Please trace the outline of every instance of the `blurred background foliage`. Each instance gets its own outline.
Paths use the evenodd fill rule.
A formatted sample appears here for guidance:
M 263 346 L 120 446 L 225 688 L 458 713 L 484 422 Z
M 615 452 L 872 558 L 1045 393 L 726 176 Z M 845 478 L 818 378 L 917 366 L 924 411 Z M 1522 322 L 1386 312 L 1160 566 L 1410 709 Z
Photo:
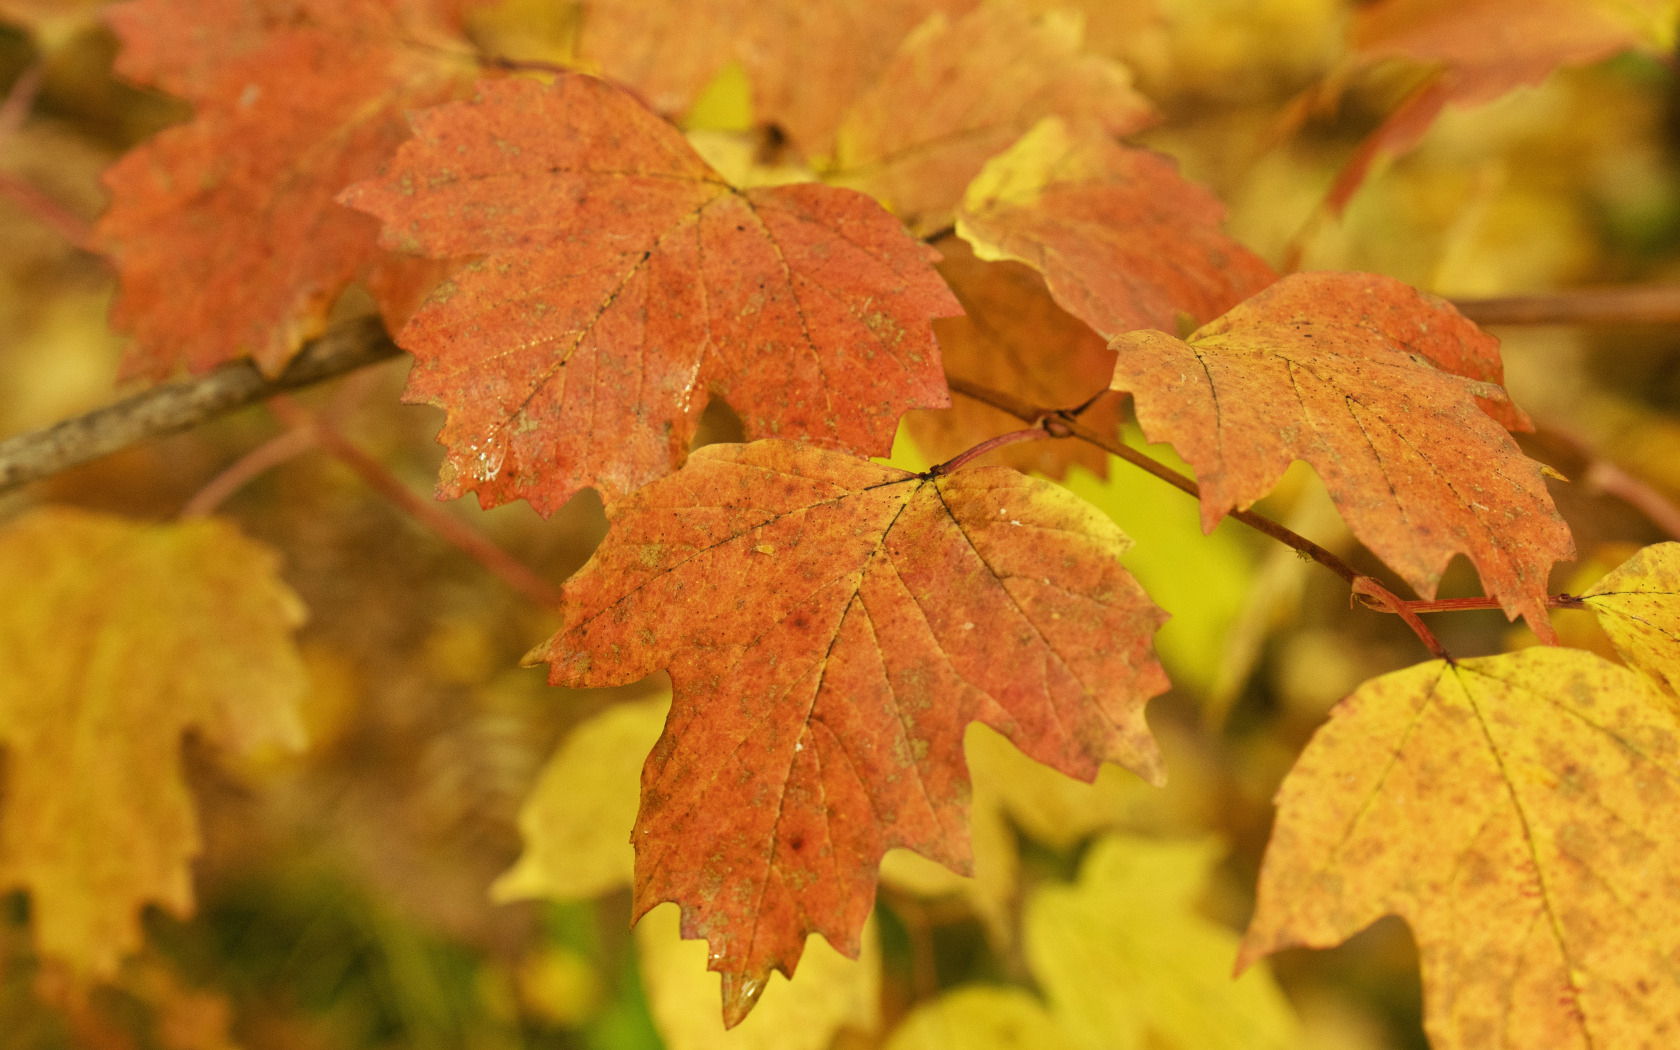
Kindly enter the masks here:
M 228 763 L 189 745 L 189 767 L 206 828 L 194 919 L 148 916 L 148 946 L 111 986 L 79 991 L 30 952 L 26 898 L 0 901 L 0 1045 L 9 1048 L 584 1048 L 993 1045 L 1248 1046 L 1394 1050 L 1424 1047 L 1415 952 L 1405 926 L 1390 918 L 1334 951 L 1283 953 L 1271 966 L 1285 999 L 1209 1005 L 1120 960 L 1092 960 L 1085 975 L 1060 973 L 1043 946 L 1118 914 L 1109 943 L 1213 944 L 1183 968 L 1223 979 L 1232 955 L 1214 950 L 1246 921 L 1277 784 L 1327 709 L 1360 681 L 1426 656 L 1396 619 L 1353 609 L 1337 579 L 1230 523 L 1203 537 L 1190 500 L 1117 462 L 1105 481 L 1078 470 L 1066 482 L 1138 540 L 1127 564 L 1173 618 L 1158 642 L 1176 686 L 1149 714 L 1168 756 L 1172 786 L 1157 793 L 1115 768 L 1089 788 L 1034 767 L 980 730 L 968 738 L 976 776 L 977 878 L 966 881 L 909 856 L 889 856 L 870 950 L 860 964 L 806 955 L 807 989 L 772 988 L 752 1023 L 725 1038 L 716 1021 L 716 982 L 659 911 L 631 934 L 625 836 L 635 806 L 636 732 L 658 732 L 663 682 L 589 693 L 549 688 L 518 660 L 556 621 L 380 497 L 328 455 L 298 454 L 237 490 L 221 510 L 284 554 L 284 576 L 311 610 L 299 641 L 310 675 L 307 751 Z M 1394 63 L 1353 80 L 1339 107 L 1280 135 L 1279 114 L 1342 57 L 1350 5 L 1339 0 L 1082 0 L 1090 48 L 1125 60 L 1168 118 L 1138 140 L 1172 155 L 1230 205 L 1229 230 L 1276 263 L 1384 272 L 1449 297 L 1680 280 L 1680 98 L 1672 62 L 1641 54 L 1562 72 L 1486 106 L 1446 112 L 1417 150 L 1378 168 L 1339 222 L 1317 212 L 1336 170 L 1417 75 Z M 73 241 L 103 205 L 98 172 L 125 149 L 186 114 L 180 105 L 112 78 L 114 43 L 91 2 L 0 1 L 0 89 L 29 99 L 0 123 L 0 173 L 51 202 L 49 209 L 0 200 L 0 438 L 109 401 L 122 340 L 105 323 L 113 285 L 104 264 Z M 1543 425 L 1528 450 L 1573 478 L 1608 463 L 1680 500 L 1680 339 L 1671 328 L 1503 328 L 1513 397 Z M 257 407 L 0 496 L 0 520 L 49 501 L 165 521 L 226 466 L 282 428 Z M 416 491 L 429 491 L 440 459 L 437 410 L 398 404 L 406 363 L 392 362 L 300 398 L 340 413 L 346 433 Z M 599 501 L 587 492 L 546 522 L 520 503 L 485 513 L 467 502 L 445 508 L 554 582 L 581 566 L 606 529 Z M 1553 585 L 1575 591 L 1663 532 L 1626 504 L 1581 481 L 1555 490 L 1582 554 Z M 564 61 L 577 13 L 557 0 L 507 0 L 482 14 L 475 30 L 491 52 Z M 1262 509 L 1392 581 L 1353 546 L 1310 471 L 1293 471 Z M 1435 627 L 1455 654 L 1483 654 L 1533 642 L 1494 613 L 1438 616 Z M 541 779 L 545 765 L 573 732 L 603 732 L 604 711 L 652 712 L 594 754 L 594 773 Z M 743 78 L 726 69 L 689 119 L 702 138 L 750 125 Z M 521 855 L 520 809 L 533 792 L 546 799 L 553 864 L 490 891 Z M 1561 614 L 1565 641 L 1607 653 L 1587 615 Z M 1095 1031 L 1084 995 L 1136 1021 L 1136 1032 Z M 702 442 L 739 434 L 726 408 L 709 412 Z M 1249 1028 L 1198 1033 L 1195 1020 L 1228 1009 Z M 1127 890 L 1128 865 L 1155 865 L 1151 894 Z M 1448 574 L 1443 596 L 1476 593 L 1462 561 Z

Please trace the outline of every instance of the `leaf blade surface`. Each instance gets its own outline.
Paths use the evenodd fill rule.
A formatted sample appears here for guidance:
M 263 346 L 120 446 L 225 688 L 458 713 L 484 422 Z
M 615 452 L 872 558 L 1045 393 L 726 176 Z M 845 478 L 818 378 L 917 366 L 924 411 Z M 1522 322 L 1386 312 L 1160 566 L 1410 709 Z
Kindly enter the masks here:
M 684 906 L 683 934 L 712 941 L 712 968 L 725 973 L 726 1012 L 743 1015 L 771 969 L 792 970 L 809 931 L 853 955 L 885 850 L 902 845 L 962 871 L 969 862 L 963 728 L 973 719 L 991 724 L 1037 760 L 1089 781 L 1107 760 L 1158 780 L 1158 754 L 1141 716 L 1143 704 L 1167 685 L 1147 641 L 1162 618 L 1114 558 L 1128 542 L 1112 523 L 1057 487 L 999 468 L 978 468 L 930 479 L 790 442 L 700 449 L 682 472 L 647 487 L 615 509 L 608 539 L 568 587 L 563 629 L 531 656 L 551 664 L 550 682 L 584 686 L 629 681 L 662 666 L 671 672 L 675 696 L 670 721 L 644 768 L 636 838 L 636 914 L 668 899 Z

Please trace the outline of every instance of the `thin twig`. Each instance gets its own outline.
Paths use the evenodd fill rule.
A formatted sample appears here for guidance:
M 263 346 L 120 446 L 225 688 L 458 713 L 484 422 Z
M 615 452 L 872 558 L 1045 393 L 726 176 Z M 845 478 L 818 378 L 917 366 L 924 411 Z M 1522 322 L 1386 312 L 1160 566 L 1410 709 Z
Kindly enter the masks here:
M 942 463 L 934 465 L 925 474 L 929 477 L 936 477 L 949 474 L 977 458 L 998 448 L 1025 441 L 1046 439 L 1058 436 L 1041 426 L 1036 426 L 992 437 Z
M 92 238 L 92 226 L 82 218 L 28 182 L 8 172 L 0 172 L 0 196 L 9 200 L 30 216 L 53 230 L 77 248 L 89 249 Z
M 268 400 L 269 408 L 290 427 L 311 430 L 319 443 L 373 488 L 418 520 L 441 538 L 450 543 L 508 584 L 545 608 L 558 609 L 561 603 L 560 591 L 484 536 L 441 508 L 438 504 L 416 493 L 389 472 L 384 465 L 358 448 L 333 426 L 310 413 L 283 394 L 278 394 Z
M 1453 658 L 1419 616 L 1416 610 L 1409 607 L 1409 603 L 1397 597 L 1371 577 L 1362 576 L 1352 581 L 1352 596 L 1368 607 L 1384 609 L 1398 615 L 1435 657 L 1454 663 Z
M 250 361 L 234 362 L 198 377 L 160 385 L 116 403 L 48 427 L 0 441 L 0 493 L 158 436 L 189 429 L 211 418 L 282 392 L 310 385 L 393 357 L 401 353 L 376 318 L 364 318 L 340 324 L 307 345 L 279 377 L 269 379 Z
M 214 513 L 226 499 L 263 473 L 315 447 L 318 443 L 314 431 L 305 427 L 284 431 L 245 454 L 203 486 L 181 509 L 180 518 L 187 519 L 204 517 Z
M 1552 425 L 1542 425 L 1536 429 L 1536 436 L 1563 444 L 1588 465 L 1583 480 L 1588 487 L 1620 499 L 1641 513 L 1653 524 L 1673 538 L 1680 541 L 1680 509 L 1656 488 L 1603 457 L 1593 445 L 1573 431 Z
M 1401 604 L 1411 613 L 1425 613 L 1492 610 L 1503 611 L 1497 598 L 1485 597 L 1468 597 L 1464 598 L 1425 600 L 1401 600 Z M 1581 609 L 1587 606 L 1581 598 L 1567 594 L 1559 594 L 1546 597 L 1547 608 Z
M 1197 483 L 1140 451 L 1127 446 L 1115 437 L 1099 432 L 1071 418 L 1068 413 L 1028 404 L 1009 395 L 956 377 L 948 377 L 950 388 L 955 392 L 987 404 L 1029 423 L 1040 423 L 1053 434 L 1060 433 L 1083 440 L 1112 454 L 1199 499 L 1200 491 Z M 1299 551 L 1330 570 L 1350 584 L 1362 575 L 1332 552 L 1278 523 L 1251 511 L 1233 510 L 1229 516 Z
M 1680 285 L 1567 290 L 1554 293 L 1482 299 L 1454 300 L 1454 304 L 1465 316 L 1481 325 L 1621 325 L 1680 323 Z
M 316 435 L 312 429 L 301 428 L 287 430 L 245 454 L 217 475 L 186 503 L 180 513 L 181 518 L 206 517 L 237 491 L 260 475 L 317 446 Z M 369 370 L 350 375 L 319 415 L 328 424 L 338 428 L 364 403 L 378 381 L 377 374 Z
M 45 63 L 38 61 L 18 75 L 8 90 L 4 102 L 0 104 L 0 141 L 8 138 L 21 129 L 33 107 L 44 79 Z

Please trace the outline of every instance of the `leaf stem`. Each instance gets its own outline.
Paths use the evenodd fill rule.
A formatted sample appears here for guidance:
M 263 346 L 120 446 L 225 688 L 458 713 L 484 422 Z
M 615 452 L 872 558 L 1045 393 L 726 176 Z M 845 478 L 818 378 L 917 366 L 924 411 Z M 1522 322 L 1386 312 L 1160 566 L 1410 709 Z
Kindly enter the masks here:
M 1036 426 L 995 436 L 973 447 L 942 463 L 934 465 L 925 474 L 929 477 L 936 477 L 949 474 L 981 456 L 995 449 L 1024 441 L 1045 439 L 1057 436 L 1041 426 Z
M 1376 608 L 1397 614 L 1436 658 L 1444 660 L 1451 664 L 1456 662 L 1407 601 L 1400 599 L 1374 579 L 1367 576 L 1360 576 L 1352 582 L 1352 598 L 1371 608 Z

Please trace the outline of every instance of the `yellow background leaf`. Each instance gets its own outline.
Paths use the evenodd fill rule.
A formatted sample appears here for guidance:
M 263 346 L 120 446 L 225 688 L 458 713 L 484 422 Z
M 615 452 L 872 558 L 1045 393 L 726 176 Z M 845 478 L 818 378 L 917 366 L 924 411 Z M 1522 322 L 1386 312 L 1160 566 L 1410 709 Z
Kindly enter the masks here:
M 189 864 L 200 850 L 198 823 L 182 772 L 181 735 L 194 729 L 218 745 L 247 753 L 274 741 L 298 749 L 304 738 L 296 706 L 307 680 L 291 634 L 305 617 L 301 601 L 278 579 L 276 555 L 222 521 L 207 519 L 157 526 L 66 509 L 41 509 L 16 520 L 0 536 L 0 716 L 0 741 L 6 745 L 4 815 L 0 817 L 0 887 L 29 890 L 38 948 L 84 975 L 107 979 L 140 942 L 139 911 L 153 902 L 184 918 L 194 906 Z
M 501 902 L 539 897 L 565 900 L 590 898 L 631 884 L 634 855 L 629 839 L 637 812 L 642 764 L 661 733 L 670 704 L 670 695 L 613 706 L 573 730 L 551 758 L 520 814 L 519 824 L 527 849 L 517 864 L 493 884 L 492 899 Z
M 1042 889 L 1028 906 L 1026 919 L 1028 960 L 1052 1004 L 1052 1012 L 1083 1046 L 1119 1050 L 1156 1046 L 1187 1050 L 1258 1050 L 1294 1046 L 1299 1038 L 1293 1012 L 1268 973 L 1253 970 L 1233 980 L 1230 971 L 1238 936 L 1195 912 L 1195 899 L 1220 851 L 1215 841 L 1171 842 L 1116 835 L 1099 840 L 1083 863 L 1077 885 Z
M 1064 1050 L 1071 1045 L 1069 1036 L 1037 999 L 1022 989 L 1004 986 L 974 986 L 958 989 L 918 1008 L 893 1033 L 886 1050 Z
M 808 937 L 803 957 L 791 982 L 774 973 L 754 1010 L 733 1029 L 725 1030 L 719 1015 L 720 975 L 707 971 L 707 946 L 703 940 L 680 940 L 678 908 L 665 903 L 646 914 L 635 928 L 642 975 L 652 1014 L 669 1050 L 823 1050 L 842 1026 L 872 1031 L 878 1023 L 880 953 L 873 917 L 865 926 L 859 959 L 847 959 L 818 936 Z

